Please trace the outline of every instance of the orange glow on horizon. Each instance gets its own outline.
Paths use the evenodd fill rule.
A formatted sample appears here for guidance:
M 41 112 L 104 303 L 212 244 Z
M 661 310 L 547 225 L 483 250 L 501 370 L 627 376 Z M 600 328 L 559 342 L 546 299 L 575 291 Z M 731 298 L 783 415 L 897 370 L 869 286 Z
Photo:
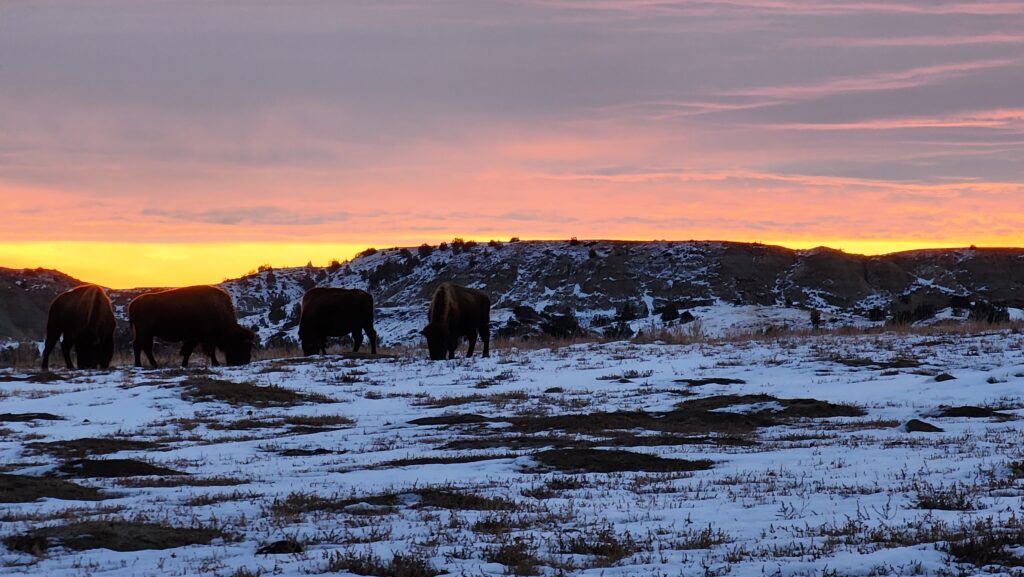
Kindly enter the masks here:
M 85 282 L 95 283 L 111 288 L 160 287 L 212 284 L 241 276 L 267 263 L 275 268 L 302 266 L 310 262 L 317 266 L 326 266 L 333 258 L 343 262 L 368 247 L 416 246 L 421 243 L 280 243 L 276 242 L 228 243 L 125 243 L 82 241 L 0 243 L 0 268 L 40 268 L 55 269 Z M 910 250 L 965 247 L 974 244 L 981 246 L 1014 246 L 1011 239 L 994 238 L 979 242 L 899 240 L 860 240 L 840 239 L 824 240 L 716 239 L 777 245 L 797 250 L 825 246 L 853 254 L 877 255 Z M 451 237 L 424 240 L 432 245 L 451 240 Z M 490 239 L 468 236 L 464 239 L 485 243 Z M 546 239 L 521 237 L 523 241 Z M 509 236 L 497 239 L 506 243 Z

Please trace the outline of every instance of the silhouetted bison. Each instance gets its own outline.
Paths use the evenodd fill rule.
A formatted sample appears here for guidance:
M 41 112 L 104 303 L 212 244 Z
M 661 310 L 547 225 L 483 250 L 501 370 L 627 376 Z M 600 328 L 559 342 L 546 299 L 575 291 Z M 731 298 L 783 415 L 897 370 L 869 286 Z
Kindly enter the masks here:
M 209 356 L 212 364 L 217 365 L 216 348 L 223 350 L 228 365 L 248 364 L 251 359 L 251 349 L 255 340 L 255 333 L 237 323 L 235 310 L 229 295 L 219 288 L 208 286 L 192 286 L 144 294 L 137 297 L 129 303 L 128 316 L 134 338 L 135 366 L 142 366 L 140 353 L 144 351 L 152 366 L 158 366 L 152 354 L 154 337 L 167 341 L 181 342 L 182 367 L 186 366 L 195 346 L 200 343 Z
M 483 342 L 483 356 L 488 358 L 490 337 L 489 316 L 491 303 L 489 297 L 482 291 L 445 282 L 436 289 L 428 313 L 428 325 L 420 332 L 426 337 L 431 360 L 453 359 L 461 337 L 465 336 L 468 340 L 467 358 L 472 356 L 478 335 Z
M 327 337 L 351 334 L 353 342 L 353 352 L 358 352 L 365 332 L 369 341 L 372 355 L 377 353 L 377 335 L 373 327 L 374 309 L 372 296 L 365 291 L 357 289 L 329 288 L 312 288 L 303 295 L 299 328 L 299 338 L 305 355 L 321 354 L 326 353 Z
M 79 369 L 109 368 L 114 349 L 114 334 L 116 322 L 111 302 L 102 288 L 88 283 L 58 295 L 50 305 L 47 323 L 45 343 L 42 358 L 42 370 L 48 370 L 49 357 L 58 340 L 61 340 L 61 349 L 67 369 L 75 369 L 70 353 L 73 346 L 75 350 Z

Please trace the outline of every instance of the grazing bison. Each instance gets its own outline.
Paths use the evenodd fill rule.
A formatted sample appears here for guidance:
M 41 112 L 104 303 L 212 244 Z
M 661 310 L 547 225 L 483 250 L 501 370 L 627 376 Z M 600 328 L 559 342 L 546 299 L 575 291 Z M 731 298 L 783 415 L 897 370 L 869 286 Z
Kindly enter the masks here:
M 56 297 L 49 308 L 44 349 L 42 357 L 42 370 L 48 370 L 49 357 L 59 339 L 61 342 L 61 349 L 67 369 L 75 368 L 71 358 L 71 348 L 75 349 L 79 369 L 109 368 L 114 349 L 114 334 L 116 322 L 111 302 L 103 289 L 96 285 L 86 284 L 63 293 Z
M 215 367 L 218 363 L 215 349 L 220 348 L 224 353 L 228 365 L 240 365 L 249 363 L 251 359 L 251 349 L 255 340 L 255 333 L 237 323 L 235 310 L 229 295 L 219 288 L 208 286 L 193 286 L 143 294 L 129 302 L 128 315 L 134 338 L 133 346 L 136 366 L 142 366 L 141 354 L 143 350 L 151 365 L 157 367 L 152 351 L 154 337 L 167 341 L 181 342 L 182 367 L 186 367 L 195 346 L 201 344 Z
M 305 293 L 302 300 L 299 330 L 299 336 L 304 355 L 322 354 L 326 353 L 327 337 L 351 334 L 353 342 L 353 352 L 358 352 L 365 332 L 369 341 L 372 355 L 377 353 L 377 335 L 373 326 L 374 314 L 373 297 L 365 291 L 357 289 L 329 288 L 312 288 Z
M 431 360 L 453 359 L 461 337 L 465 336 L 468 340 L 467 358 L 472 356 L 478 335 L 483 340 L 483 357 L 489 357 L 490 317 L 490 298 L 482 291 L 445 282 L 440 285 L 434 293 L 428 314 L 428 324 L 421 332 L 426 337 Z

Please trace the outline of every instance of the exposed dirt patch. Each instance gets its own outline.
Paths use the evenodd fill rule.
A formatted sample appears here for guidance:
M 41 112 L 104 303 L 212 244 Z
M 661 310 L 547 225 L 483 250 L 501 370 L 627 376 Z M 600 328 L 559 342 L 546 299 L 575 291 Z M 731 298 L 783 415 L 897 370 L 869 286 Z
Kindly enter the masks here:
M 255 553 L 259 555 L 284 554 L 300 554 L 304 552 L 305 548 L 303 544 L 293 540 L 280 540 L 261 547 Z
M 65 500 L 74 500 L 93 501 L 107 498 L 103 493 L 96 489 L 79 485 L 65 480 L 52 478 L 7 474 L 0 474 L 0 502 L 11 503 L 33 502 L 41 498 L 51 498 Z
M 747 382 L 741 379 L 725 378 L 684 378 L 674 380 L 675 383 L 682 383 L 693 387 L 709 385 L 723 385 L 744 384 Z
M 994 418 L 1003 421 L 1016 419 L 1014 415 L 999 412 L 989 408 L 972 406 L 960 406 L 958 407 L 941 407 L 934 415 L 938 417 L 953 418 Z
M 784 408 L 780 411 L 766 410 L 753 413 L 766 416 L 778 421 L 779 417 L 816 419 L 821 418 L 844 417 L 857 417 L 866 415 L 865 411 L 857 407 L 846 405 L 840 405 L 814 399 L 781 399 L 768 395 L 721 395 L 684 401 L 676 406 L 681 410 L 712 411 L 740 405 L 776 404 Z
M 481 428 L 472 439 L 458 440 L 446 444 L 442 448 L 455 450 L 496 448 L 523 449 L 544 447 L 567 448 L 590 448 L 602 446 L 658 446 L 708 444 L 736 446 L 752 445 L 757 442 L 750 436 L 760 428 L 791 423 L 799 419 L 864 416 L 866 412 L 854 406 L 839 405 L 813 399 L 780 399 L 767 395 L 720 395 L 689 400 L 678 404 L 676 410 L 665 412 L 624 411 L 551 415 L 534 415 L 488 418 L 474 414 L 460 414 L 418 419 L 410 422 L 419 425 L 460 425 L 490 423 L 508 423 L 508 427 L 497 429 Z M 723 409 L 750 404 L 750 410 L 727 411 Z M 560 431 L 567 436 L 550 435 L 551 431 Z M 597 437 L 601 439 L 580 439 L 579 436 Z
M 911 419 L 906 423 L 904 428 L 908 432 L 943 432 L 943 429 L 929 423 L 916 419 Z
M 75 375 L 69 372 L 59 373 L 61 372 L 42 371 L 24 376 L 17 375 L 8 373 L 4 374 L 0 374 L 0 382 L 18 382 L 41 383 L 47 383 L 67 380 L 73 378 Z
M 946 373 L 942 373 L 934 377 L 935 382 L 944 382 L 952 380 L 956 380 L 956 377 L 950 374 Z
M 118 486 L 138 488 L 159 488 L 188 486 L 195 487 L 208 487 L 235 486 L 249 484 L 248 480 L 222 476 L 218 477 L 201 477 L 182 474 L 178 476 L 144 477 L 127 477 L 114 481 Z
M 665 433 L 692 434 L 720 433 L 725 434 L 747 434 L 759 427 L 773 425 L 773 420 L 765 416 L 733 413 L 719 413 L 700 410 L 678 410 L 665 413 L 650 413 L 638 411 L 628 411 L 557 415 L 512 417 L 505 420 L 511 424 L 511 430 L 521 433 L 532 433 L 555 430 L 584 435 L 606 435 L 611 431 L 647 430 Z
M 914 368 L 920 367 L 922 363 L 918 359 L 907 357 L 898 357 L 888 361 L 877 361 L 871 358 L 855 357 L 833 357 L 829 360 L 843 365 L 853 367 L 876 367 L 880 369 L 891 369 Z
M 431 408 L 445 408 L 453 406 L 476 403 L 489 403 L 493 405 L 503 406 L 509 403 L 524 401 L 528 399 L 527 393 L 520 391 L 510 391 L 512 392 L 497 393 L 488 395 L 482 394 L 474 394 L 459 396 L 426 397 L 412 404 L 419 406 Z
M 401 507 L 418 508 L 440 508 L 452 510 L 503 511 L 515 509 L 515 503 L 504 499 L 485 497 L 451 489 L 430 487 L 406 492 L 393 492 L 357 497 L 324 497 L 312 494 L 294 493 L 283 499 L 274 501 L 270 511 L 279 516 L 292 516 L 312 512 L 342 512 L 354 515 L 380 515 L 394 513 Z
M 26 422 L 36 420 L 48 420 L 50 421 L 63 420 L 63 417 L 62 417 L 48 413 L 4 413 L 0 415 L 0 422 Z
M 619 433 L 605 433 L 602 439 L 586 439 L 564 435 L 519 435 L 511 436 L 499 435 L 487 437 L 456 440 L 439 447 L 443 450 L 479 450 L 504 448 L 512 450 L 520 450 L 544 448 L 582 448 L 615 447 L 677 446 L 706 444 L 724 446 L 753 446 L 758 443 L 750 438 L 730 436 L 690 436 L 665 433 L 653 434 L 637 434 L 623 432 Z
M 427 426 L 440 425 L 460 425 L 486 423 L 492 420 L 477 414 L 451 414 L 434 417 L 427 417 L 415 419 L 409 422 L 410 424 Z
M 182 394 L 182 399 L 194 402 L 224 402 L 231 405 L 263 407 L 280 406 L 293 406 L 309 403 L 330 403 L 334 401 L 328 397 L 321 395 L 302 393 L 276 386 L 260 386 L 245 382 L 238 383 L 202 376 L 193 376 L 180 383 L 185 389 Z
M 45 553 L 47 549 L 57 546 L 79 551 L 102 548 L 118 551 L 133 551 L 153 549 L 167 549 L 199 544 L 208 544 L 215 539 L 229 537 L 224 532 L 209 528 L 184 528 L 155 524 L 124 521 L 91 521 L 57 526 L 40 528 L 4 539 L 4 544 L 11 549 L 37 555 Z
M 513 453 L 496 453 L 494 454 L 460 455 L 450 456 L 420 457 L 397 459 L 380 463 L 371 467 L 375 469 L 422 465 L 439 464 L 456 464 L 476 462 L 488 460 L 509 459 L 513 459 L 521 456 Z
M 588 449 L 554 449 L 537 453 L 532 456 L 545 467 L 566 472 L 582 472 L 605 473 L 631 471 L 656 472 L 679 472 L 711 469 L 713 463 L 708 460 L 690 460 L 666 458 L 628 451 Z
M 288 449 L 280 451 L 276 454 L 283 456 L 290 457 L 299 457 L 318 456 L 332 454 L 336 452 L 322 448 L 311 449 L 297 448 L 293 449 Z
M 515 504 L 505 499 L 486 497 L 459 491 L 431 488 L 416 491 L 422 500 L 415 507 L 430 507 L 454 510 L 501 511 L 515 509 Z
M 124 451 L 146 450 L 161 449 L 163 445 L 153 442 L 111 438 L 81 438 L 61 441 L 28 443 L 27 447 L 31 452 L 50 454 L 64 459 L 75 458 L 83 458 L 90 455 L 98 455 L 109 454 Z
M 74 478 L 102 478 L 117 477 L 186 475 L 186 473 L 140 461 L 131 459 L 107 459 L 103 460 L 77 459 L 63 464 L 58 470 L 63 476 Z

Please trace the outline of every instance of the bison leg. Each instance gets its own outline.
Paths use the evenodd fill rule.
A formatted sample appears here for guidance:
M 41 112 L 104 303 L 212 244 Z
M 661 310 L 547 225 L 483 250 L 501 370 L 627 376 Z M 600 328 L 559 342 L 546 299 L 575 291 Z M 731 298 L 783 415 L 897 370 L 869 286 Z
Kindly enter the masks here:
M 44 349 L 42 356 L 42 361 L 41 368 L 45 371 L 49 370 L 48 362 L 51 354 L 57 343 L 60 339 L 60 332 L 54 331 L 48 331 L 46 337 Z
M 153 354 L 153 335 L 142 336 L 137 334 L 133 344 L 135 359 L 135 366 L 142 367 L 142 363 L 140 357 L 140 353 L 144 352 L 152 367 L 156 368 L 158 365 Z
M 216 355 L 216 346 L 211 343 L 204 343 L 204 349 L 209 357 L 212 366 L 220 366 Z
M 359 327 L 351 332 L 351 336 L 353 341 L 353 353 L 357 353 L 362 343 L 363 337 L 362 331 Z
M 459 337 L 454 337 L 449 339 L 447 343 L 447 353 L 448 351 L 447 359 L 451 360 L 455 359 L 455 353 L 458 347 L 459 341 Z
M 377 354 L 377 334 L 375 330 L 371 324 L 364 328 L 366 333 L 370 344 L 371 354 Z
M 77 364 L 79 369 L 95 369 L 97 365 L 97 350 L 94 342 L 86 338 L 80 338 L 75 341 L 74 346 L 77 358 Z
M 73 362 L 71 358 L 71 354 L 72 344 L 71 340 L 66 336 L 61 340 L 61 351 L 65 361 L 65 365 L 67 369 L 74 369 L 75 367 Z
M 194 349 L 197 344 L 195 340 L 183 342 L 180 352 L 182 360 L 181 367 L 187 367 L 190 358 Z
M 477 335 L 475 333 L 467 336 L 468 343 L 468 347 L 466 357 L 471 358 L 473 354 L 476 344 L 477 339 Z
M 489 323 L 484 323 L 478 330 L 483 344 L 482 357 L 489 357 L 489 344 L 490 336 Z
M 112 336 L 107 338 L 103 338 L 100 347 L 98 362 L 99 368 L 104 369 L 109 369 L 112 360 L 114 349 L 114 341 Z

